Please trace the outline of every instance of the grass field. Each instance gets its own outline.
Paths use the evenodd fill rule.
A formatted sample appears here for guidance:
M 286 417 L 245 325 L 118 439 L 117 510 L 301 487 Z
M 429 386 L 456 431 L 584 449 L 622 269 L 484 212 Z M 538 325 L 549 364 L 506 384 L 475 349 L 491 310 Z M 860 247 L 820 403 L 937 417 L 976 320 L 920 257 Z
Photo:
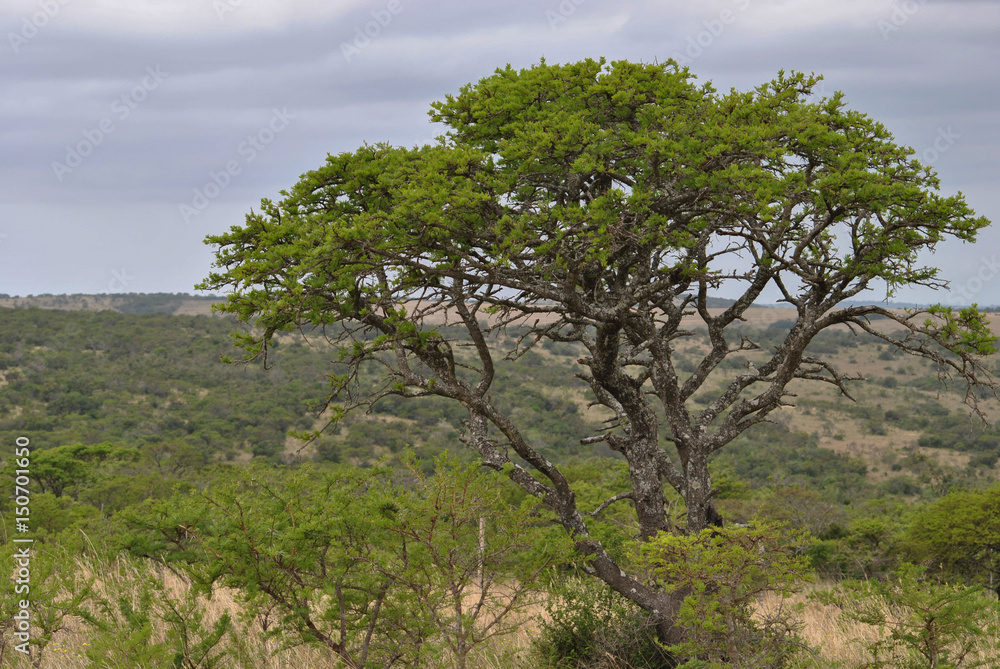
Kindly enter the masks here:
M 327 649 L 299 644 L 283 649 L 277 640 L 266 638 L 264 631 L 275 624 L 274 612 L 261 612 L 249 617 L 233 591 L 219 587 L 210 598 L 198 597 L 199 608 L 206 615 L 202 623 L 206 629 L 226 613 L 235 621 L 232 633 L 223 638 L 217 646 L 219 668 L 260 669 L 316 669 L 345 666 Z M 806 586 L 804 591 L 784 601 L 771 596 L 759 602 L 761 608 L 799 607 L 795 617 L 801 624 L 800 635 L 812 650 L 803 655 L 800 669 L 863 669 L 871 659 L 859 642 L 877 638 L 876 630 L 865 625 L 841 623 L 836 606 L 822 604 L 809 597 L 809 593 L 826 588 L 831 584 L 815 583 Z M 120 618 L 116 621 L 118 628 L 100 632 L 77 617 L 67 617 L 45 648 L 40 666 L 46 669 L 82 669 L 89 666 L 107 669 L 138 669 L 134 665 L 114 659 L 95 661 L 94 644 L 113 645 L 111 656 L 128 655 L 128 646 L 143 637 L 142 630 L 130 629 L 127 622 Z M 471 665 L 479 669 L 530 669 L 540 666 L 534 647 L 547 614 L 544 601 L 536 601 L 518 613 L 518 623 L 511 634 L 494 638 L 482 644 L 473 655 Z M 138 586 L 152 572 L 126 560 L 100 565 L 80 558 L 73 567 L 90 575 L 97 569 L 96 592 L 112 601 L 126 601 L 137 607 L 143 603 L 143 593 Z M 190 588 L 186 582 L 171 572 L 153 568 L 162 589 L 156 607 L 168 601 L 181 602 Z M 4 640 L 0 662 L 2 669 L 25 669 L 34 665 L 11 647 L 9 636 L 2 634 L 0 640 Z M 161 621 L 154 624 L 144 642 L 148 645 L 167 641 L 169 632 Z M 594 669 L 629 669 L 609 656 L 603 665 L 589 665 Z M 425 666 L 446 668 L 453 665 L 447 655 Z

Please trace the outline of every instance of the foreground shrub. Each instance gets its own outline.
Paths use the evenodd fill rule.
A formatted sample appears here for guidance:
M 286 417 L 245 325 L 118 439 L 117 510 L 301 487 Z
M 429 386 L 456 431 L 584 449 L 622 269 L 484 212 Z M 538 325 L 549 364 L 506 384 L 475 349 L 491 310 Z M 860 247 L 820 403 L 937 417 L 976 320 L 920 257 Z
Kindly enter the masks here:
M 0 563 L 11 573 L 0 592 L 0 661 L 4 667 L 12 665 L 42 667 L 54 637 L 66 628 L 70 620 L 85 611 L 85 604 L 92 598 L 95 576 L 84 569 L 72 553 L 63 546 L 38 543 L 26 549 L 26 544 L 11 543 L 0 545 Z M 30 576 L 17 575 L 23 550 L 30 551 Z M 29 633 L 22 626 L 30 622 L 30 642 L 22 636 Z M 22 610 L 22 602 L 28 605 Z
M 286 472 L 257 468 L 232 473 L 202 493 L 144 505 L 121 518 L 126 521 L 124 546 L 134 555 L 153 558 L 185 573 L 208 595 L 217 585 L 233 589 L 244 611 L 273 611 L 266 635 L 286 649 L 299 644 L 322 648 L 350 668 L 406 666 L 468 666 L 473 652 L 484 641 L 513 630 L 513 613 L 530 604 L 543 569 L 569 556 L 569 542 L 561 532 L 554 537 L 533 499 L 513 507 L 505 496 L 511 485 L 501 473 L 483 472 L 478 465 L 464 465 L 442 456 L 436 463 L 435 476 L 427 476 L 409 459 L 408 485 L 398 483 L 399 473 L 383 468 L 364 470 L 341 467 L 324 472 L 308 467 Z
M 207 602 L 199 599 L 191 588 L 185 586 L 175 589 L 166 585 L 164 571 L 148 562 L 123 557 L 111 563 L 95 560 L 82 565 L 83 570 L 100 574 L 100 582 L 89 601 L 88 609 L 80 614 L 88 626 L 86 656 L 92 669 L 116 669 L 120 667 L 171 667 L 177 669 L 221 669 L 228 666 L 226 642 L 234 631 L 229 613 L 223 613 L 211 620 L 207 610 Z
M 784 535 L 772 526 L 708 528 L 694 535 L 660 534 L 638 547 L 634 555 L 636 562 L 666 591 L 684 594 L 678 613 L 678 624 L 684 630 L 684 641 L 667 648 L 679 660 L 683 669 L 719 669 L 731 667 L 779 668 L 793 666 L 806 648 L 798 633 L 802 626 L 786 600 L 809 573 L 807 561 L 798 549 L 803 541 L 800 534 Z M 777 594 L 769 599 L 774 605 L 765 605 L 764 597 Z
M 536 651 L 544 666 L 561 669 L 666 669 L 671 666 L 668 653 L 656 642 L 656 628 L 648 623 L 648 615 L 603 584 L 590 576 L 570 578 L 554 586 L 548 606 L 549 620 L 543 622 L 540 637 L 536 644 Z

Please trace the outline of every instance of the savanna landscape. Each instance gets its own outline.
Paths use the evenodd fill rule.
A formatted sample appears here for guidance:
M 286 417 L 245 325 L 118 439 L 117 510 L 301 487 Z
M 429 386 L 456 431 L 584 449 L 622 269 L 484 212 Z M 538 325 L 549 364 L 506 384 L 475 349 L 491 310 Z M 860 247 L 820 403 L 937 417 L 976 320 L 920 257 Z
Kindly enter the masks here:
M 224 232 L 206 237 L 214 258 L 194 298 L 184 294 L 2 296 L 0 319 L 0 456 L 14 493 L 3 500 L 2 563 L 11 565 L 11 586 L 0 598 L 0 667 L 383 667 L 525 667 L 631 669 L 991 667 L 999 658 L 1000 408 L 995 310 L 975 305 L 907 305 L 890 301 L 902 288 L 945 289 L 949 282 L 928 259 L 942 241 L 973 242 L 990 223 L 957 194 L 941 194 L 936 174 L 878 122 L 849 108 L 842 94 L 815 95 L 822 77 L 786 71 L 752 90 L 720 92 L 677 64 L 591 60 L 503 69 L 431 105 L 430 118 L 445 129 L 435 144 L 406 148 L 380 142 L 335 155 Z
M 457 439 L 463 418 L 432 402 L 386 404 L 310 442 L 287 436 L 287 431 L 314 429 L 320 417 L 310 406 L 322 392 L 331 350 L 316 339 L 283 334 L 271 370 L 225 365 L 218 358 L 231 352 L 230 321 L 210 314 L 211 301 L 176 295 L 116 296 L 23 298 L 2 312 L 2 431 L 29 438 L 34 449 L 31 528 L 39 542 L 33 575 L 38 619 L 48 626 L 33 655 L 46 667 L 167 666 L 180 656 L 188 667 L 335 667 L 336 658 L 309 638 L 304 628 L 252 584 L 204 586 L 211 545 L 182 541 L 175 527 L 208 511 L 211 491 L 234 483 L 245 470 L 266 472 L 277 482 L 304 467 L 321 477 L 388 467 L 405 487 L 417 480 L 408 466 L 427 475 L 443 452 L 473 462 Z M 906 562 L 927 566 L 926 581 L 972 586 L 980 599 L 994 581 L 989 542 L 997 542 L 992 515 L 976 516 L 976 505 L 996 504 L 1000 431 L 969 414 L 955 385 L 941 385 L 933 365 L 896 353 L 871 337 L 842 330 L 815 342 L 841 368 L 866 374 L 855 386 L 855 403 L 831 389 L 803 383 L 792 406 L 718 455 L 711 465 L 726 523 L 781 523 L 781 533 L 802 532 L 800 551 L 808 562 L 794 593 L 768 593 L 753 605 L 793 607 L 798 637 L 816 652 L 803 657 L 804 666 L 864 666 L 885 629 L 841 617 L 842 607 L 818 597 L 847 579 L 882 579 Z M 630 655 L 649 636 L 635 610 L 601 590 L 563 554 L 524 593 L 504 622 L 504 632 L 475 646 L 468 667 L 659 666 L 656 658 Z M 593 511 L 623 485 L 623 462 L 608 450 L 578 445 L 608 417 L 599 407 L 589 407 L 584 386 L 566 386 L 559 371 L 578 366 L 576 346 L 539 344 L 513 364 L 500 395 L 522 406 L 532 437 L 549 457 L 569 458 L 572 476 L 588 482 L 580 506 Z M 763 340 L 788 328 L 789 308 L 767 307 L 750 310 L 744 332 Z M 457 541 L 468 550 L 473 569 L 461 583 L 470 602 L 478 593 L 478 515 L 472 515 Z M 636 529 L 612 505 L 594 528 L 608 545 L 627 542 Z M 28 666 L 11 647 L 12 592 L 6 597 L 3 666 Z M 513 559 L 490 576 L 503 594 L 524 565 Z M 5 501 L 5 551 L 13 552 L 12 500 Z M 693 342 L 678 365 L 690 364 L 704 347 Z M 449 651 L 445 650 L 426 666 L 449 666 Z M 884 601 L 888 621 L 905 612 Z M 559 665 L 552 652 L 576 652 Z M 313 521 L 330 522 L 318 506 Z

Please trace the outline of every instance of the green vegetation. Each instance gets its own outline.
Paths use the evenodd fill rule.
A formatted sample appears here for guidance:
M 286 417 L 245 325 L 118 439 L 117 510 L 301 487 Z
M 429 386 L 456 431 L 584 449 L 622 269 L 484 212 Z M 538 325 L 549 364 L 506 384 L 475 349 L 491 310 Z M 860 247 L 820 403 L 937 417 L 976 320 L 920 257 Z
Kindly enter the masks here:
M 904 545 L 905 553 L 911 558 L 935 566 L 935 573 L 952 579 L 987 587 L 995 592 L 1000 590 L 1000 486 L 981 491 L 954 491 L 917 512 L 907 530 Z
M 379 636 L 369 656 L 407 646 L 402 657 L 481 658 L 506 641 L 442 634 L 470 614 L 431 597 L 418 606 L 417 590 L 477 592 L 480 574 L 473 564 L 446 563 L 439 547 L 462 546 L 462 556 L 477 556 L 482 502 L 471 503 L 465 516 L 448 512 L 445 526 L 411 526 L 407 546 L 444 570 L 404 571 L 390 556 L 404 516 L 418 521 L 434 517 L 433 506 L 446 498 L 433 485 L 455 486 L 475 471 L 452 461 L 445 479 L 432 475 L 435 457 L 447 449 L 461 456 L 461 414 L 444 401 L 386 398 L 367 416 L 353 415 L 302 451 L 313 471 L 285 451 L 283 429 L 312 428 L 318 418 L 307 402 L 326 381 L 303 383 L 295 375 L 328 364 L 329 349 L 281 341 L 271 358 L 277 369 L 235 368 L 217 362 L 229 349 L 232 324 L 217 318 L 14 309 L 2 311 L 4 432 L 41 442 L 31 456 L 31 529 L 38 543 L 33 610 L 38 635 L 33 658 L 50 658 L 71 628 L 88 640 L 81 657 L 109 657 L 133 666 L 264 666 L 268 653 L 320 652 L 306 621 L 326 620 L 327 608 L 289 618 L 287 606 L 260 588 L 281 592 L 256 575 L 302 572 L 297 596 L 337 590 L 332 570 L 319 579 L 307 564 L 323 551 L 379 546 L 381 571 L 348 570 L 340 581 L 372 592 L 378 573 L 392 572 L 397 606 L 423 612 L 420 625 Z M 879 384 L 869 390 L 879 402 L 852 403 L 812 393 L 799 398 L 804 413 L 750 430 L 714 459 L 712 468 L 720 512 L 730 522 L 780 521 L 813 537 L 800 553 L 823 578 L 894 579 L 902 561 L 920 562 L 928 571 L 917 592 L 929 589 L 935 578 L 987 587 L 997 584 L 992 524 L 998 492 L 991 463 L 972 459 L 967 466 L 950 466 L 924 454 L 915 442 L 945 434 L 932 451 L 966 456 L 995 431 L 945 407 L 951 391 Z M 596 667 L 611 654 L 625 667 L 669 666 L 644 613 L 604 587 L 579 579 L 580 564 L 537 573 L 537 565 L 564 557 L 534 553 L 523 543 L 525 526 L 548 537 L 529 542 L 555 548 L 560 537 L 531 506 L 522 509 L 531 516 L 506 526 L 518 531 L 503 538 L 504 526 L 489 524 L 487 543 L 501 553 L 490 576 L 499 596 L 515 573 L 531 587 L 517 602 L 552 609 L 531 660 L 512 656 L 510 666 Z M 569 458 L 565 471 L 588 513 L 630 485 L 624 460 L 600 446 L 580 446 L 577 441 L 599 427 L 604 416 L 584 409 L 582 384 L 559 385 L 564 370 L 577 366 L 578 347 L 550 342 L 528 352 L 501 373 L 496 398 L 520 412 L 535 443 L 554 456 Z M 820 446 L 824 431 L 802 427 L 826 414 L 861 428 L 880 420 L 892 435 L 906 429 L 914 442 L 889 459 L 846 455 Z M 606 506 L 590 521 L 593 534 L 616 560 L 640 570 L 631 553 L 637 528 L 628 499 Z M 834 332 L 817 343 L 833 355 L 890 364 L 885 378 L 912 378 L 904 360 L 881 360 L 876 340 Z M 241 594 L 226 618 L 208 613 L 207 586 L 214 582 Z M 503 484 L 492 499 L 491 523 L 525 498 Z M 270 523 L 259 536 L 242 532 L 235 503 Z M 207 429 L 242 441 L 208 453 L 200 436 Z M 274 562 L 246 563 L 250 544 L 271 547 Z M 898 489 L 871 475 L 877 466 L 912 483 Z M 369 624 L 363 599 L 344 600 L 358 625 Z M 382 491 L 375 495 L 345 499 L 350 482 Z M 11 499 L 2 503 L 7 538 L 14 537 Z M 493 599 L 467 631 L 489 620 L 501 602 Z M 186 589 L 168 588 L 166 567 L 185 577 Z M 538 624 L 515 615 L 491 630 Z M 274 431 L 272 446 L 252 436 L 261 424 Z M 374 624 L 391 626 L 398 614 L 387 606 Z M 260 647 L 245 644 L 249 629 L 270 640 Z M 743 331 L 764 340 L 783 325 Z M 357 632 L 350 628 L 343 646 L 359 653 Z M 222 412 L 243 402 L 269 411 Z M 670 498 L 673 517 L 683 519 L 683 501 Z M 9 621 L 16 603 L 9 591 L 3 608 Z M 167 388 L 166 395 L 134 391 L 140 386 Z M 297 532 L 295 563 L 287 553 L 290 537 Z M 147 421 L 147 430 L 121 419 L 127 415 Z M 17 464 L 8 454 L 3 469 L 9 478 Z M 94 582 L 94 573 L 113 573 L 117 580 Z M 407 444 L 422 456 L 418 462 L 405 459 Z M 258 462 L 251 471 L 238 462 L 250 456 Z M 365 519 L 348 527 L 330 519 Z M 26 430 L 42 419 L 51 429 Z M 260 616 L 240 617 L 239 610 L 256 610 Z M 16 546 L 4 540 L 5 560 Z M 3 659 L 20 657 L 7 645 Z M 707 654 L 711 634 L 699 637 Z
M 219 319 L 161 315 L 133 316 L 107 312 L 63 312 L 32 309 L 4 310 L 0 346 L 0 367 L 6 381 L 0 399 L 0 429 L 26 436 L 39 448 L 114 440 L 145 452 L 159 449 L 162 466 L 184 469 L 197 468 L 213 457 L 232 458 L 244 451 L 266 456 L 281 453 L 288 429 L 312 427 L 305 410 L 323 388 L 323 380 L 316 371 L 323 357 L 304 350 L 270 373 L 255 369 L 240 369 L 218 364 L 221 356 L 228 351 L 227 335 L 233 325 Z
M 392 483 L 391 470 L 344 468 L 321 471 L 305 468 L 292 472 L 257 467 L 227 475 L 197 495 L 183 494 L 120 515 L 120 537 L 130 554 L 152 559 L 180 570 L 208 593 L 219 584 L 236 590 L 247 610 L 272 610 L 276 621 L 267 634 L 282 643 L 319 644 L 354 668 L 430 663 L 446 649 L 462 669 L 477 646 L 494 636 L 510 632 L 510 615 L 532 601 L 544 569 L 567 560 L 570 548 L 538 518 L 535 504 L 511 505 L 500 475 L 440 458 L 434 476 L 426 476 L 410 463 L 408 487 Z
M 636 565 L 647 572 L 660 586 L 683 595 L 677 617 L 684 634 L 668 648 L 674 657 L 689 658 L 679 669 L 724 669 L 728 667 L 788 667 L 806 646 L 796 635 L 801 625 L 784 602 L 808 576 L 808 562 L 796 551 L 802 536 L 780 534 L 766 525 L 746 528 L 731 526 L 703 530 L 695 535 L 661 533 L 652 540 L 637 547 Z M 762 597 L 777 596 L 762 605 Z
M 922 569 L 902 563 L 893 574 L 885 580 L 845 581 L 832 590 L 817 594 L 818 599 L 840 606 L 843 620 L 873 626 L 877 635 L 869 641 L 858 640 L 871 658 L 864 666 L 876 669 L 956 669 L 994 666 L 1000 645 L 997 640 L 1000 605 L 992 598 L 984 596 L 979 587 L 945 585 L 926 581 Z
M 641 609 L 619 596 L 604 585 L 585 575 L 572 575 L 554 584 L 546 608 L 549 619 L 541 622 L 541 633 L 535 646 L 541 666 L 557 669 L 576 669 L 582 667 L 602 667 L 604 663 L 614 662 L 619 666 L 631 669 L 659 669 L 670 666 L 670 655 L 658 642 L 655 628 Z
M 314 405 L 324 395 L 328 381 L 324 374 L 335 354 L 318 339 L 310 345 L 294 340 L 274 348 L 269 369 L 221 365 L 219 360 L 232 350 L 230 321 L 202 316 L 133 315 L 29 309 L 6 309 L 0 322 L 0 369 L 4 382 L 0 403 L 0 430 L 26 436 L 38 448 L 109 442 L 125 444 L 156 464 L 156 476 L 187 478 L 213 460 L 230 461 L 244 454 L 280 462 L 301 444 L 286 448 L 288 431 L 310 431 L 318 421 Z M 341 434 L 327 434 L 308 451 L 330 461 L 368 462 L 412 444 L 428 460 L 448 447 L 455 447 L 464 412 L 445 402 L 404 403 L 388 398 L 373 409 L 390 420 L 348 419 Z M 496 397 L 531 420 L 530 438 L 549 452 L 579 450 L 576 442 L 590 430 L 577 405 L 554 390 L 558 374 L 534 351 L 510 366 L 496 382 Z M 569 364 L 573 351 L 558 356 Z

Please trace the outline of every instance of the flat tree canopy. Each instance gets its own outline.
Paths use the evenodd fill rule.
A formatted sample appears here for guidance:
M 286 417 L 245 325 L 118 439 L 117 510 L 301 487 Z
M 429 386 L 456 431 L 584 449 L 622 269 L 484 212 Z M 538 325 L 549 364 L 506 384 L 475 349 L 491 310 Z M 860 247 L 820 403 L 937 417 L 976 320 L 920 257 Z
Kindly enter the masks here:
M 687 533 L 722 521 L 713 508 L 708 456 L 789 402 L 788 384 L 796 378 L 831 384 L 849 396 L 848 377 L 805 348 L 824 329 L 843 324 L 938 364 L 940 371 L 967 384 L 966 401 L 976 410 L 978 387 L 996 388 L 978 357 L 994 351 L 994 337 L 977 308 L 898 312 L 883 306 L 843 306 L 870 287 L 891 293 L 904 286 L 945 287 L 936 268 L 921 264 L 922 253 L 949 237 L 971 242 L 988 221 L 975 215 L 962 196 L 938 195 L 939 180 L 877 122 L 847 108 L 840 93 L 820 100 L 811 93 L 819 77 L 785 73 L 752 91 L 720 93 L 675 64 L 590 61 L 502 70 L 432 105 L 431 118 L 447 128 L 436 144 L 409 149 L 377 144 L 333 156 L 275 202 L 267 200 L 240 226 L 206 240 L 217 247 L 217 269 L 199 288 L 230 291 L 222 310 L 257 327 L 240 339 L 247 360 L 266 355 L 274 333 L 302 326 L 327 326 L 351 372 L 333 377 L 330 396 L 342 413 L 389 395 L 443 397 L 461 403 L 469 414 L 462 438 L 490 468 L 504 469 L 523 490 L 544 500 L 587 557 L 590 571 L 668 625 L 676 601 L 626 573 L 588 532 L 587 517 L 562 471 L 529 444 L 513 415 L 492 401 L 490 390 L 498 364 L 542 339 L 581 344 L 580 376 L 616 419 L 586 442 L 603 441 L 627 460 L 632 487 L 606 503 L 629 499 L 643 540 L 672 527 L 665 508 L 668 486 L 685 500 Z M 774 350 L 758 351 L 760 364 L 733 372 L 721 390 L 706 381 L 728 356 L 761 347 L 735 331 L 744 314 L 766 289 L 776 290 L 795 311 L 794 325 Z M 691 374 L 675 368 L 676 348 L 691 337 L 706 340 L 710 349 Z M 443 321 L 464 327 L 478 361 L 471 365 L 434 326 Z M 499 352 L 490 337 L 515 323 L 524 335 L 513 350 Z M 381 366 L 384 383 L 373 390 L 359 383 L 357 370 L 371 361 Z M 730 307 L 709 310 L 709 297 L 720 290 L 739 296 Z M 708 406 L 691 399 L 717 388 Z

